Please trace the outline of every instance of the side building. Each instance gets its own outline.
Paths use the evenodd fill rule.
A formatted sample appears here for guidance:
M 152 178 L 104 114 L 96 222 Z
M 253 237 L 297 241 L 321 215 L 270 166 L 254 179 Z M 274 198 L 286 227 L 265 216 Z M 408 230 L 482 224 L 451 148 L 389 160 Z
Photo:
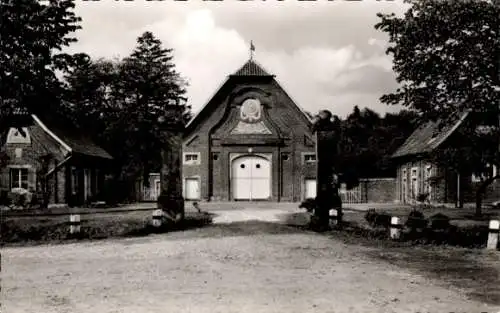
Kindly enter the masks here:
M 1 148 L 5 151 L 7 158 L 6 166 L 0 168 L 0 190 L 4 196 L 11 190 L 17 188 L 27 189 L 40 199 L 44 187 L 50 195 L 50 204 L 59 204 L 80 205 L 97 200 L 104 183 L 104 177 L 111 164 L 112 158 L 107 152 L 77 131 L 57 122 L 34 115 L 23 113 L 25 122 L 21 127 L 13 127 L 9 129 L 5 139 L 5 145 Z
M 463 142 L 463 134 L 459 131 L 465 127 L 473 127 L 488 125 L 492 122 L 478 114 L 467 112 L 462 114 L 459 118 L 439 128 L 438 122 L 429 122 L 422 125 L 411 134 L 405 142 L 391 157 L 397 165 L 396 194 L 399 203 L 415 203 L 420 195 L 426 195 L 429 202 L 434 203 L 470 203 L 475 202 L 475 193 L 485 177 L 477 177 L 470 172 L 463 172 L 459 173 L 434 163 L 429 155 L 450 146 L 455 146 Z M 486 203 L 500 200 L 500 181 L 496 180 L 485 190 L 484 199 Z M 494 176 L 498 173 L 496 166 L 490 165 L 491 172 L 486 176 Z
M 251 59 L 229 77 L 200 111 L 187 125 L 183 146 L 183 191 L 186 200 L 227 201 L 253 201 L 257 200 L 278 201 L 296 201 L 315 196 L 316 186 L 316 167 L 315 140 L 311 128 L 311 120 L 280 86 L 275 77 L 267 72 L 255 60 Z

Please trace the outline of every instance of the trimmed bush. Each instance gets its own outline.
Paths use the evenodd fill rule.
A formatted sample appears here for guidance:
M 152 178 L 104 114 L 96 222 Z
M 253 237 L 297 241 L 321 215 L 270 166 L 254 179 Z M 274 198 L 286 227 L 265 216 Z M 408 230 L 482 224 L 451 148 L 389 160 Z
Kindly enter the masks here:
M 22 188 L 13 188 L 8 194 L 8 198 L 9 198 L 11 203 L 18 207 L 25 207 L 30 203 L 32 198 L 32 194 L 27 190 Z
M 428 200 L 429 194 L 427 193 L 421 193 L 417 195 L 417 199 L 415 199 L 419 202 L 426 202 Z
M 316 200 L 311 198 L 309 198 L 305 200 L 300 203 L 299 208 L 305 209 L 310 213 L 314 212 L 314 210 L 316 207 Z
M 385 212 L 381 212 L 379 213 L 374 209 L 369 209 L 365 215 L 365 219 L 371 227 L 381 227 L 388 228 L 390 225 L 391 215 Z
M 379 215 L 378 214 L 375 209 L 371 208 L 372 209 L 367 210 L 364 217 L 366 221 L 367 221 L 369 225 L 373 225 L 377 215 Z
M 418 229 L 424 229 L 428 226 L 428 221 L 425 217 L 423 213 L 417 210 L 412 210 L 409 214 L 406 222 L 405 225 L 413 231 L 417 230 Z
M 438 213 L 429 218 L 431 230 L 448 230 L 450 227 L 450 218 L 444 214 Z

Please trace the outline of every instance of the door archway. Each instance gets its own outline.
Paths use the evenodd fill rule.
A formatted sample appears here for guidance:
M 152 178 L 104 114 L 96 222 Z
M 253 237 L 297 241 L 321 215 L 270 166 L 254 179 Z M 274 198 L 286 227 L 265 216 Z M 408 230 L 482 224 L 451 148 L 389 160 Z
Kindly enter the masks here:
M 231 168 L 232 196 L 234 200 L 268 200 L 271 196 L 271 161 L 264 157 L 257 155 L 245 155 L 233 159 L 231 163 Z

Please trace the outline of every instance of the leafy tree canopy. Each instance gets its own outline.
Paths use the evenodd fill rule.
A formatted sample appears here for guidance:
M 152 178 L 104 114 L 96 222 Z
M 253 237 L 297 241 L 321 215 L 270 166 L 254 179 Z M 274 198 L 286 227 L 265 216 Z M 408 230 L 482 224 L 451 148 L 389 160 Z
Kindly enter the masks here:
M 162 43 L 150 32 L 146 32 L 137 39 L 137 44 L 131 55 L 121 60 L 92 60 L 84 55 L 80 55 L 75 67 L 65 76 L 68 84 L 67 106 L 72 110 L 75 122 L 111 153 L 117 161 L 119 173 L 122 178 L 135 177 L 140 174 L 147 176 L 150 171 L 158 171 L 161 165 L 161 150 L 168 145 L 168 138 L 164 131 L 165 124 L 173 126 L 182 125 L 190 118 L 190 108 L 186 103 L 185 92 L 186 82 L 176 70 L 173 60 L 173 50 L 162 48 Z M 158 120 L 163 117 L 164 123 Z
M 55 74 L 56 70 L 65 70 L 72 60 L 70 55 L 61 53 L 62 49 L 77 40 L 69 35 L 81 27 L 77 23 L 81 20 L 73 13 L 74 3 L 70 0 L 52 0 L 43 2 L 35 0 L 1 0 L 0 5 L 1 37 L 0 60 L 0 115 L 0 119 L 9 117 L 12 112 L 22 108 L 34 113 L 45 110 L 48 106 L 56 103 L 61 90 L 61 85 Z
M 429 0 L 406 0 L 411 6 L 402 18 L 392 14 L 378 14 L 380 21 L 375 28 L 388 34 L 390 44 L 386 52 L 393 57 L 393 68 L 397 75 L 397 80 L 401 87 L 394 92 L 383 96 L 381 100 L 388 104 L 400 104 L 417 111 L 424 116 L 424 120 L 448 118 L 458 112 L 469 110 L 480 112 L 497 112 L 500 93 L 500 6 L 484 0 L 455 1 L 451 0 L 442 1 Z
M 454 122 L 465 112 L 471 112 L 471 118 L 446 145 L 432 156 L 435 162 L 460 172 L 474 172 L 479 174 L 485 170 L 488 163 L 499 165 L 500 77 L 500 3 L 491 1 L 481 0 L 455 1 L 450 0 L 406 0 L 410 7 L 403 17 L 398 17 L 394 14 L 378 14 L 380 21 L 375 28 L 389 34 L 389 46 L 386 52 L 393 57 L 393 66 L 400 87 L 393 93 L 382 96 L 381 100 L 388 104 L 399 104 L 417 112 L 422 122 L 438 121 L 438 131 L 442 131 L 442 126 Z
M 339 170 L 343 172 L 349 172 L 351 176 L 356 176 L 360 178 L 394 176 L 394 166 L 391 162 L 390 157 L 393 153 L 415 129 L 415 114 L 404 110 L 398 113 L 388 113 L 382 117 L 377 113 L 367 108 L 360 110 L 358 106 L 354 106 L 353 111 L 346 119 L 341 121 L 341 137 L 339 141 Z

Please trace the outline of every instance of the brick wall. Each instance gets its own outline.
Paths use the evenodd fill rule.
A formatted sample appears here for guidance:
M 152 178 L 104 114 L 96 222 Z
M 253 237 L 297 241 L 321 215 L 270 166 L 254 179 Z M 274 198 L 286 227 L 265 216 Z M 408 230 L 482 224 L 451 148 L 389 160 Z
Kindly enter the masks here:
M 360 181 L 361 193 L 364 199 L 364 202 L 371 203 L 388 203 L 393 202 L 397 200 L 396 189 L 396 178 L 372 178 L 368 179 L 361 179 Z
M 6 190 L 10 190 L 10 169 L 18 167 L 28 168 L 28 189 L 32 192 L 36 190 L 39 184 L 40 177 L 37 177 L 41 166 L 39 159 L 41 156 L 51 152 L 54 158 L 48 168 L 53 168 L 58 163 L 62 161 L 64 156 L 64 152 L 58 143 L 52 138 L 38 125 L 35 124 L 28 127 L 28 133 L 30 137 L 30 143 L 7 143 L 4 148 L 9 158 L 6 168 L 2 169 L 0 173 L 0 188 Z M 60 204 L 65 201 L 65 175 L 64 168 L 57 172 L 57 190 L 58 194 L 56 198 L 55 194 L 56 186 L 54 185 L 56 182 L 55 175 L 49 181 L 51 193 L 51 202 L 54 203 L 56 199 Z
M 240 81 L 231 80 L 224 85 L 206 107 L 208 107 L 194 127 L 184 138 L 183 153 L 194 152 L 199 154 L 200 165 L 183 165 L 182 173 L 184 178 L 194 177 L 200 180 L 200 199 L 205 200 L 231 200 L 231 180 L 230 176 L 231 158 L 238 154 L 249 154 L 249 147 L 253 154 L 264 154 L 268 156 L 271 163 L 272 174 L 271 179 L 271 201 L 300 201 L 304 194 L 304 180 L 308 178 L 315 178 L 315 164 L 303 164 L 303 152 L 315 152 L 314 138 L 302 114 L 288 96 L 274 80 L 266 80 L 258 79 L 254 81 Z M 262 120 L 272 134 L 231 135 L 230 131 L 239 123 L 239 105 L 247 96 L 258 97 L 263 105 L 263 113 Z M 228 144 L 227 139 L 236 141 Z M 286 160 L 282 158 L 283 154 L 287 156 Z M 273 140 L 282 141 L 274 144 Z M 212 157 L 217 154 L 217 161 Z

